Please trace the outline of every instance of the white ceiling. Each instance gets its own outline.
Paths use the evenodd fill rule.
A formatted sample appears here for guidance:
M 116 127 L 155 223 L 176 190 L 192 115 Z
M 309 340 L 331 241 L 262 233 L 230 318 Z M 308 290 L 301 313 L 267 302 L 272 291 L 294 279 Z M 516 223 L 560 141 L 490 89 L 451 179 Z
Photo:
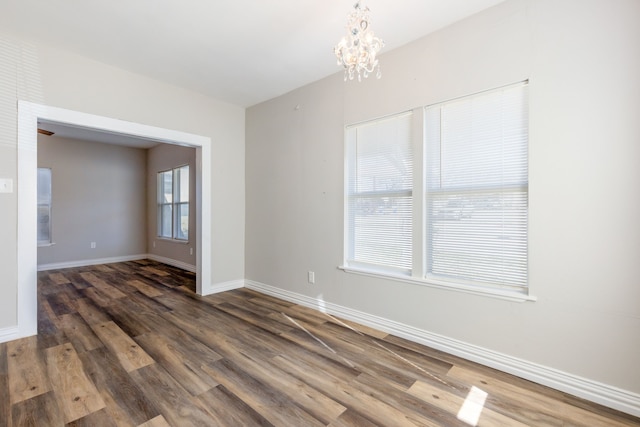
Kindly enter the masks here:
M 161 143 L 160 141 L 135 136 L 119 134 L 118 133 L 103 131 L 93 128 L 75 126 L 47 121 L 38 121 L 38 128 L 52 132 L 54 137 L 68 138 L 86 141 L 111 144 L 144 149 L 155 147 Z M 47 136 L 39 137 L 39 141 L 47 141 Z
M 206 94 L 221 101 L 245 107 L 267 100 L 339 71 L 332 49 L 345 32 L 346 16 L 352 9 L 354 0 L 0 0 L 0 29 L 8 30 L 33 40 L 68 50 L 99 61 Z M 369 0 L 365 2 L 371 10 L 372 30 L 387 43 L 382 52 L 381 65 L 384 75 L 384 53 L 498 3 L 504 0 Z

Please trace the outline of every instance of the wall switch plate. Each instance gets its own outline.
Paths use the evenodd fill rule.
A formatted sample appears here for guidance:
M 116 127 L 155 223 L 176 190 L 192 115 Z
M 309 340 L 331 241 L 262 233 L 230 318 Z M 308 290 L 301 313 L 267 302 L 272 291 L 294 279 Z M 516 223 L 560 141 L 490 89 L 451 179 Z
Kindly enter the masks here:
M 0 179 L 0 193 L 13 193 L 13 180 L 9 178 L 3 178 L 5 179 Z
M 97 248 L 96 247 L 96 242 L 91 242 L 90 247 L 93 249 Z
M 312 271 L 308 271 L 308 281 L 310 284 L 314 284 L 315 282 L 315 273 Z

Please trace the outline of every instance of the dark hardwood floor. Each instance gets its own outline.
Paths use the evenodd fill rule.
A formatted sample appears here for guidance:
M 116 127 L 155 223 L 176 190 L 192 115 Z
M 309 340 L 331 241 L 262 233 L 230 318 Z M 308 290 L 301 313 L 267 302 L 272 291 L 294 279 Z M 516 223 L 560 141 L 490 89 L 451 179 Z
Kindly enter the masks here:
M 350 426 L 461 426 L 473 424 L 474 414 L 480 413 L 478 426 L 640 426 L 640 420 L 533 383 L 347 321 L 245 289 L 204 297 L 194 295 L 194 274 L 147 260 L 44 272 L 39 274 L 39 336 L 0 344 L 0 425 L 7 426 Z

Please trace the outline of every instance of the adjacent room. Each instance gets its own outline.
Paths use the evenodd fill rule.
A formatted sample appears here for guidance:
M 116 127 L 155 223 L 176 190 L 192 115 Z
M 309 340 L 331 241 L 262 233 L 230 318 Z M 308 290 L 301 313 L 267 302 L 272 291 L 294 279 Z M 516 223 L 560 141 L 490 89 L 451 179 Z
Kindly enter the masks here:
M 640 195 L 636 187 L 640 180 L 640 2 L 636 0 L 372 0 L 353 2 L 290 1 L 82 2 L 23 0 L 0 3 L 0 426 L 251 426 L 504 426 L 640 426 Z

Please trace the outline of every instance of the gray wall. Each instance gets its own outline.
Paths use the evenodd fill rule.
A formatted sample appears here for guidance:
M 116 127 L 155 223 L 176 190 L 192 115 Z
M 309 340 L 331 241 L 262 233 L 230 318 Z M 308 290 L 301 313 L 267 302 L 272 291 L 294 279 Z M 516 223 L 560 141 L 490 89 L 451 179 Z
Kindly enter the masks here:
M 381 56 L 382 79 L 343 83 L 342 72 L 246 110 L 246 279 L 377 316 L 435 334 L 636 393 L 640 392 L 640 287 L 640 198 L 638 194 L 640 150 L 640 56 L 638 52 L 640 4 L 637 0 L 512 0 Z M 538 301 L 519 303 L 342 272 L 343 222 L 344 124 L 356 123 L 530 78 L 530 172 L 529 275 L 531 291 Z M 307 284 L 307 270 L 315 271 L 316 285 Z
M 89 260 L 146 254 L 146 150 L 107 144 L 97 143 L 38 135 L 38 167 L 52 168 L 52 233 L 54 245 L 38 248 L 38 265 L 75 262 Z M 89 248 L 91 241 L 96 243 L 96 249 Z
M 198 234 L 196 226 L 196 175 L 195 152 L 194 148 L 165 144 L 161 144 L 148 150 L 147 163 L 147 173 L 146 177 L 147 183 L 147 249 L 149 254 L 173 260 L 191 266 L 195 269 L 196 259 L 196 241 Z M 189 242 L 181 242 L 157 238 L 157 173 L 162 171 L 189 164 L 190 193 L 189 198 Z

